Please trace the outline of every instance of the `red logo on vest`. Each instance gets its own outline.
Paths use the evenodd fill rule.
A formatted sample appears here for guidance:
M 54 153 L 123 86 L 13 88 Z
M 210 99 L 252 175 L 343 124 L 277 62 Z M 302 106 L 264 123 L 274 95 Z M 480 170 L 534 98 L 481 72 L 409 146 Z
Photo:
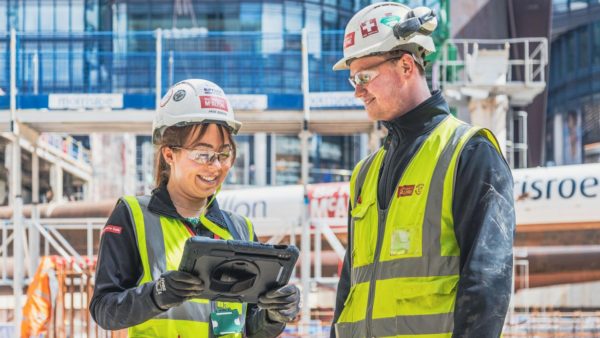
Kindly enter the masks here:
M 403 186 L 399 186 L 397 192 L 397 197 L 401 197 L 410 196 L 412 195 L 415 189 L 415 185 L 405 185 Z
M 118 234 L 121 234 L 122 230 L 122 227 L 114 225 L 107 225 L 103 228 L 102 233 L 103 235 L 106 231 L 107 232 Z
M 377 22 L 375 18 L 369 20 L 364 22 L 360 25 L 362 37 L 365 38 L 370 35 L 378 33 L 378 27 Z

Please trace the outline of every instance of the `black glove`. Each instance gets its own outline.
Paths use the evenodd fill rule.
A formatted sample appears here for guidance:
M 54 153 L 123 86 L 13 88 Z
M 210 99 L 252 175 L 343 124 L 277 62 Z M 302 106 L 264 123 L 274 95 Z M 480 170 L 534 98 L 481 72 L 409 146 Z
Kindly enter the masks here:
M 163 310 L 167 310 L 172 307 L 179 305 L 185 301 L 192 298 L 197 297 L 201 294 L 204 289 L 204 283 L 200 278 L 186 272 L 178 271 L 167 271 L 156 281 L 152 295 L 157 306 Z
M 291 321 L 295 318 L 299 311 L 300 293 L 298 288 L 293 285 L 287 285 L 278 289 L 272 290 L 259 297 L 258 307 L 262 309 L 266 309 L 268 318 L 273 321 L 282 323 L 286 323 Z

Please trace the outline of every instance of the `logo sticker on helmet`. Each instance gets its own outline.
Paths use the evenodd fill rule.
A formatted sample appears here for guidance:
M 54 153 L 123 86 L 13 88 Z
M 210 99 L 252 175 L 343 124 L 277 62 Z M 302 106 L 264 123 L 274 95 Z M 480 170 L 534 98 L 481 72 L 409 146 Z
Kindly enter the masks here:
M 225 95 L 223 91 L 215 88 L 205 87 L 203 90 L 205 95 L 216 95 L 223 96 Z
M 173 96 L 173 100 L 177 102 L 181 101 L 185 96 L 186 95 L 186 91 L 182 89 L 175 92 L 175 94 Z
M 400 22 L 400 18 L 401 17 L 389 14 L 388 14 L 380 20 L 380 23 L 392 28 L 397 24 Z
M 353 46 L 355 43 L 355 32 L 351 32 L 347 34 L 346 33 L 344 40 L 344 48 L 347 48 Z
M 363 22 L 360 25 L 362 37 L 365 38 L 368 36 L 375 34 L 379 32 L 377 22 L 375 18 L 373 18 Z
M 224 98 L 212 96 L 199 96 L 201 105 L 202 108 L 213 109 L 217 109 L 225 111 L 228 111 L 228 106 L 227 102 Z

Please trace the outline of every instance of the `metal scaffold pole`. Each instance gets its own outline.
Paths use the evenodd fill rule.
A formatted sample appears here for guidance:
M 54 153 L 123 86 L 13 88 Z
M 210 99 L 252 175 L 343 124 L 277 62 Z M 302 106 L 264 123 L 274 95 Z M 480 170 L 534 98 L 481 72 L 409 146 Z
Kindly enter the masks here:
M 156 30 L 156 53 L 155 82 L 155 86 L 156 90 L 155 95 L 155 108 L 157 111 L 160 106 L 160 102 L 162 97 L 162 31 L 160 28 Z
M 310 320 L 310 305 L 309 301 L 310 289 L 311 256 L 310 254 L 311 246 L 310 229 L 309 206 L 308 190 L 309 172 L 309 154 L 308 150 L 310 135 L 308 127 L 310 116 L 309 91 L 308 62 L 308 56 L 307 33 L 306 28 L 302 28 L 302 82 L 304 114 L 302 130 L 299 135 L 301 143 L 301 178 L 303 186 L 304 200 L 304 209 L 302 215 L 302 224 L 301 247 L 302 256 L 301 263 L 302 300 L 303 302 L 301 316 L 300 334 L 307 337 Z
M 12 149 L 11 164 L 10 168 L 11 174 L 10 190 L 11 192 L 11 203 L 13 207 L 13 231 L 14 235 L 13 246 L 13 257 L 14 263 L 13 282 L 14 304 L 14 328 L 16 337 L 20 337 L 20 326 L 22 319 L 21 304 L 24 274 L 24 261 L 21 259 L 25 256 L 23 251 L 24 245 L 24 235 L 22 210 L 21 181 L 21 153 L 18 123 L 16 115 L 16 93 L 17 89 L 16 84 L 16 31 L 12 28 L 10 34 L 10 113 L 11 119 L 10 123 L 11 131 L 14 137 Z

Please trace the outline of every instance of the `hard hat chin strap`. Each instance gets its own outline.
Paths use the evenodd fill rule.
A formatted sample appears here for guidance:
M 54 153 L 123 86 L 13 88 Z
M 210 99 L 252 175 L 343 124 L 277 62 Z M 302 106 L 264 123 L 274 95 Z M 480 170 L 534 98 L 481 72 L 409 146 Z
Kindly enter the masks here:
M 411 11 L 406 15 L 406 19 L 402 22 L 395 25 L 393 29 L 394 36 L 398 39 L 408 40 L 414 36 L 418 33 L 428 36 L 433 32 L 424 27 L 425 23 L 435 19 L 436 15 L 431 9 L 422 15 L 417 17 L 413 11 Z

